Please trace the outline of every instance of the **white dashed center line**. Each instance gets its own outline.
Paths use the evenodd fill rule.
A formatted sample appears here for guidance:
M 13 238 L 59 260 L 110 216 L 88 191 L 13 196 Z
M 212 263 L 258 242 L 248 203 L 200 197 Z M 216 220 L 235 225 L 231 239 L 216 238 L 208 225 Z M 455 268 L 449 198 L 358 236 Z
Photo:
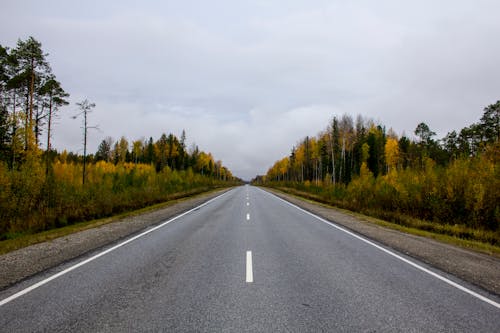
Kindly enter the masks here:
M 252 257 L 252 253 L 251 251 L 247 251 L 246 254 L 246 282 L 248 283 L 252 283 L 253 281 L 253 276 Z

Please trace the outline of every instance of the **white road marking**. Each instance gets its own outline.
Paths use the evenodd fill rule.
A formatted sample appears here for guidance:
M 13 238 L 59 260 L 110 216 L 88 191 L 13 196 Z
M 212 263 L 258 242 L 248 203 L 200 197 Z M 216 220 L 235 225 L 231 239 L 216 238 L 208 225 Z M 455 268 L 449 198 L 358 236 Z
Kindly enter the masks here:
M 273 194 L 263 190 L 260 190 L 265 193 L 272 196 L 281 201 L 313 217 L 330 226 L 346 233 L 398 259 L 412 266 L 417 269 L 426 273 L 458 289 L 466 293 L 499 309 L 500 309 L 500 304 L 469 289 L 434 272 L 389 250 L 383 247 L 376 244 L 371 241 L 360 236 L 323 218 L 297 206 Z
M 248 283 L 252 283 L 253 281 L 253 274 L 252 253 L 251 251 L 247 251 L 246 254 L 246 282 Z
M 158 225 L 120 243 L 91 257 L 76 264 L 60 272 L 55 274 L 24 289 L 0 301 L 0 307 L 42 286 L 55 279 L 68 273 L 113 251 L 133 241 L 161 228 L 174 221 L 220 198 L 225 195 L 232 191 L 228 191 L 200 205 L 181 214 L 174 217 L 169 220 Z
M 247 202 L 246 205 L 249 206 L 249 202 Z
M 250 219 L 250 215 L 248 212 L 246 215 L 246 220 L 249 221 Z

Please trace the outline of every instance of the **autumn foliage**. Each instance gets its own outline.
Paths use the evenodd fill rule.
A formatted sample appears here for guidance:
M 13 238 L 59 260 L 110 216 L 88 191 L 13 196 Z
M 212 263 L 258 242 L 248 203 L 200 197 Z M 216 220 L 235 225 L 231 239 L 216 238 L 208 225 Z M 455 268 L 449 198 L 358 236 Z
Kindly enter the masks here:
M 358 118 L 355 125 L 350 116 L 344 116 L 339 122 L 336 117 L 328 128 L 315 137 L 307 137 L 294 147 L 290 156 L 285 157 L 274 164 L 266 175 L 255 179 L 255 183 L 296 191 L 317 200 L 385 219 L 392 222 L 469 239 L 474 239 L 500 245 L 500 144 L 499 139 L 500 127 L 500 101 L 495 104 L 488 106 L 479 122 L 461 130 L 459 135 L 454 131 L 438 142 L 433 139 L 434 133 L 423 123 L 418 125 L 415 133 L 417 140 L 411 140 L 404 135 L 400 137 L 369 120 Z
M 193 172 L 192 167 L 185 170 L 173 170 L 166 166 L 158 173 L 154 165 L 127 163 L 114 164 L 110 162 L 98 161 L 87 166 L 86 183 L 82 185 L 82 163 L 68 162 L 59 156 L 52 165 L 51 170 L 47 175 L 45 165 L 40 158 L 26 161 L 17 169 L 9 169 L 6 163 L 0 163 L 0 239 L 10 238 L 20 233 L 35 232 L 78 222 L 107 216 L 161 202 L 237 183 L 234 178 L 224 179 Z
M 19 40 L 13 49 L 0 45 L 0 240 L 11 238 L 24 233 L 31 233 L 110 215 L 156 203 L 205 191 L 222 186 L 228 186 L 240 183 L 221 162 L 214 160 L 212 154 L 201 151 L 194 145 L 189 151 L 185 144 L 186 136 L 183 131 L 180 140 L 174 134 L 163 134 L 157 141 L 140 139 L 130 143 L 124 136 L 115 142 L 109 137 L 102 141 L 96 153 L 88 155 L 86 147 L 87 130 L 93 127 L 87 126 L 87 115 L 95 105 L 86 101 L 78 104 L 84 111 L 84 156 L 65 152 L 59 153 L 51 148 L 52 122 L 61 107 L 69 103 L 64 99 L 69 96 L 62 88 L 51 69 L 40 42 L 30 37 L 25 41 Z

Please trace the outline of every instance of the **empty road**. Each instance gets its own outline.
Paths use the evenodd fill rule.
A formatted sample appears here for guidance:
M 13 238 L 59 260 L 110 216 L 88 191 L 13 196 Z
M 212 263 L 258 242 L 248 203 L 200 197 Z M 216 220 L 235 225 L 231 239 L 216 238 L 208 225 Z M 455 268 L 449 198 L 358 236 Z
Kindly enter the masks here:
M 258 188 L 242 185 L 187 213 L 121 243 L 117 243 L 22 282 L 0 293 L 0 332 L 117 332 L 140 331 L 205 332 L 500 332 L 500 299 L 460 280 L 338 228 Z

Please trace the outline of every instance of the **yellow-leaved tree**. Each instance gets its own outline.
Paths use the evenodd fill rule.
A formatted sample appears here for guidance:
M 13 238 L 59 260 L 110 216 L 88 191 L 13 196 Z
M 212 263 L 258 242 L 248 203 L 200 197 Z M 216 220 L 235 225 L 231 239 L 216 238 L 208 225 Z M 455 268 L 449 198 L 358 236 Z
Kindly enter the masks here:
M 398 141 L 394 138 L 388 138 L 385 145 L 385 156 L 387 167 L 387 171 L 390 173 L 392 170 L 396 170 L 398 166 L 399 162 L 400 154 L 399 150 Z

